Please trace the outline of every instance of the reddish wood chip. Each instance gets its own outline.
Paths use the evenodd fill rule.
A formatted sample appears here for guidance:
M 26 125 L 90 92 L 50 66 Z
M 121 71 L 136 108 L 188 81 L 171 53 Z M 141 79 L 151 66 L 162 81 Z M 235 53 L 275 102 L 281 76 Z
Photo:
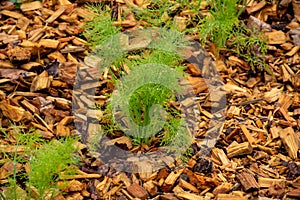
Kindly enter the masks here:
M 139 185 L 135 183 L 132 184 L 132 185 L 127 188 L 127 190 L 129 193 L 131 195 L 135 197 L 143 200 L 147 198 L 148 197 L 148 193 L 147 192 L 144 188 Z

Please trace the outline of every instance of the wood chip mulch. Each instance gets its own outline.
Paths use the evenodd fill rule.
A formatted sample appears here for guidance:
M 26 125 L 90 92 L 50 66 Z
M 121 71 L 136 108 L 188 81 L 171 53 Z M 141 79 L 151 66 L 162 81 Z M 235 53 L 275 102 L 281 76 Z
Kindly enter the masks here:
M 282 199 L 300 199 L 300 163 L 299 159 L 300 113 L 300 17 L 292 14 L 299 12 L 298 6 L 292 11 L 292 2 L 283 0 L 277 4 L 264 1 L 253 1 L 246 9 L 249 19 L 256 20 L 256 26 L 261 26 L 268 41 L 267 63 L 273 71 L 273 75 L 263 72 L 251 76 L 249 64 L 224 49 L 221 50 L 221 56 L 215 63 L 223 81 L 227 96 L 227 106 L 225 123 L 221 134 L 209 157 L 197 157 L 198 145 L 193 145 L 194 155 L 185 166 L 178 161 L 167 161 L 167 166 L 152 173 L 127 173 L 114 170 L 97 158 L 90 154 L 84 144 L 80 144 L 81 148 L 80 153 L 85 163 L 78 169 L 80 173 L 73 176 L 65 177 L 69 184 L 64 194 L 53 199 L 153 199 L 174 200 L 178 199 L 201 200 L 207 199 L 226 200 L 236 200 L 257 199 L 261 200 Z M 49 140 L 78 134 L 74 128 L 74 117 L 72 113 L 72 101 L 73 85 L 78 67 L 83 66 L 83 61 L 89 52 L 88 44 L 81 35 L 85 22 L 89 19 L 90 13 L 83 5 L 83 1 L 58 0 L 58 1 L 45 0 L 44 2 L 36 1 L 22 4 L 19 10 L 9 0 L 0 3 L 0 127 L 7 131 L 11 130 L 12 121 L 26 129 L 33 127 L 37 129 L 44 139 Z M 200 118 L 204 122 L 199 124 L 199 131 L 205 132 L 211 115 L 207 101 L 208 91 L 204 89 L 196 92 L 200 97 L 199 102 L 202 107 Z M 0 155 L 0 193 L 5 186 L 8 177 L 13 169 L 3 162 L 5 158 Z M 1 152 L 12 152 L 15 148 L 4 139 L 0 144 Z M 195 92 L 199 87 L 199 75 L 190 70 L 191 80 L 196 80 L 194 86 Z M 139 1 L 119 0 L 121 4 L 129 3 L 138 5 Z M 212 45 L 207 45 L 207 49 L 213 53 Z M 26 164 L 20 164 L 21 169 Z

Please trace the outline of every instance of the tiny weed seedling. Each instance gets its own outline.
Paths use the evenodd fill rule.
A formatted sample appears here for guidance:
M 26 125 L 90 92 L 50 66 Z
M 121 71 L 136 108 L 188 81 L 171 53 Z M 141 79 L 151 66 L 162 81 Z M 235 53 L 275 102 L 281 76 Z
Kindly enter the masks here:
M 270 74 L 272 74 L 272 71 L 266 63 L 265 64 L 264 58 L 267 52 L 267 45 L 266 38 L 260 33 L 257 34 L 250 31 L 247 27 L 243 26 L 239 26 L 232 34 L 229 41 L 229 45 L 228 45 L 232 52 L 233 52 L 238 56 L 245 60 L 250 66 L 253 72 L 254 71 L 265 71 L 269 73 Z

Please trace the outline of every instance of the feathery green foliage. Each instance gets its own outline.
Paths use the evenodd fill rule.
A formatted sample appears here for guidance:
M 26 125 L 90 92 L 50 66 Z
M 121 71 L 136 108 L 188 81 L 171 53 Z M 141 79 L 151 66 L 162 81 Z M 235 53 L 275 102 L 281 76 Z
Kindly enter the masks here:
M 15 141 L 16 150 L 12 153 L 8 154 L 3 152 L 5 157 L 13 162 L 14 170 L 13 168 L 13 173 L 8 179 L 8 183 L 4 189 L 4 199 L 10 200 L 11 199 L 31 199 L 30 186 L 34 186 L 38 191 L 40 195 L 39 199 L 43 199 L 43 195 L 51 189 L 57 188 L 56 182 L 61 172 L 66 174 L 71 173 L 74 171 L 69 165 L 78 163 L 78 159 L 74 153 L 76 151 L 75 144 L 79 139 L 72 139 L 68 138 L 63 140 L 55 141 L 54 140 L 48 143 L 41 138 L 41 134 L 36 130 L 32 129 L 25 131 L 12 124 L 13 129 L 10 131 L 0 130 L 3 135 L 7 138 L 14 138 L 16 142 Z M 29 174 L 22 170 L 17 170 L 17 165 L 29 163 L 30 169 Z M 21 188 L 19 184 L 20 180 L 28 186 L 27 190 Z M 22 152 L 18 151 L 22 146 Z
M 29 162 L 30 167 L 29 180 L 28 184 L 34 186 L 38 189 L 41 198 L 49 189 L 56 188 L 56 181 L 62 171 L 66 174 L 71 174 L 75 172 L 69 166 L 69 165 L 78 163 L 79 161 L 78 157 L 74 153 L 76 150 L 75 144 L 77 139 L 66 138 L 66 139 L 57 141 L 53 140 L 50 142 L 41 146 L 35 153 Z
M 150 144 L 154 137 L 159 137 L 161 141 L 160 145 L 168 146 L 168 150 L 179 153 L 181 142 L 190 145 L 190 137 L 183 122 L 181 114 L 169 108 L 167 103 L 171 100 L 176 101 L 174 93 L 180 94 L 180 87 L 177 81 L 183 76 L 182 55 L 179 55 L 180 50 L 185 49 L 189 44 L 189 40 L 182 34 L 176 31 L 161 29 L 154 33 L 159 35 L 159 37 L 152 38 L 152 30 L 141 31 L 141 37 L 149 38 L 152 42 L 146 49 L 127 52 L 126 47 L 122 42 L 127 40 L 126 33 L 116 34 L 120 29 L 112 28 L 112 22 L 109 18 L 108 10 L 103 7 L 97 8 L 100 14 L 107 17 L 100 17 L 89 24 L 89 29 L 85 29 L 91 35 L 85 35 L 96 50 L 94 54 L 102 58 L 102 67 L 114 66 L 117 70 L 110 70 L 110 74 L 118 88 L 114 92 L 119 92 L 119 95 L 112 95 L 109 102 L 104 111 L 105 117 L 100 121 L 103 131 L 94 135 L 100 135 L 105 134 L 114 135 L 115 131 L 121 130 L 130 137 L 133 143 L 137 145 L 144 143 Z M 170 15 L 174 15 L 182 5 L 175 1 L 174 2 L 157 0 L 159 1 L 153 1 L 146 9 L 138 9 L 134 5 L 130 8 L 135 14 L 136 20 L 144 20 L 152 26 L 173 28 L 173 21 L 168 21 Z M 118 112 L 121 108 L 122 117 L 126 116 L 127 122 L 123 119 L 115 118 L 114 114 Z M 166 66 L 166 69 L 173 68 L 172 72 L 166 70 L 161 68 L 161 73 L 156 70 L 160 67 L 156 65 L 161 65 Z M 130 71 L 128 75 L 124 70 L 123 65 L 129 66 Z M 97 150 L 97 138 L 90 147 Z M 184 6 L 190 5 L 187 1 L 183 0 Z M 106 34 L 98 35 L 101 31 Z M 92 28 L 96 32 L 89 32 Z M 94 40 L 101 41 L 94 44 Z M 160 78 L 161 82 L 154 81 Z M 104 24 L 110 24 L 105 27 Z
M 8 179 L 8 183 L 5 188 L 5 199 L 26 199 L 27 195 L 25 191 L 21 189 L 17 182 L 20 180 L 27 180 L 27 174 L 23 171 L 17 171 L 17 165 L 21 163 L 26 163 L 32 154 L 35 150 L 37 146 L 43 144 L 44 142 L 39 133 L 34 129 L 30 129 L 26 132 L 22 129 L 18 128 L 16 125 L 12 125 L 13 129 L 10 131 L 5 131 L 4 129 L 0 131 L 6 138 L 15 138 L 16 142 L 15 147 L 16 147 L 15 152 L 9 154 L 4 152 L 4 156 L 8 159 L 12 159 L 13 164 L 14 168 L 13 169 L 13 173 Z M 23 149 L 23 153 L 17 153 L 21 145 Z
M 107 6 L 103 5 L 100 5 L 96 6 L 89 6 L 90 11 L 92 11 L 93 15 L 91 16 L 93 20 L 86 22 L 83 35 L 87 40 L 89 44 L 93 47 L 95 47 L 108 39 L 119 32 L 120 28 L 114 26 L 111 20 L 110 12 L 110 8 Z
M 241 13 L 244 9 L 238 9 L 238 5 L 242 0 L 210 0 L 207 2 L 211 5 L 211 9 L 209 11 L 210 15 L 205 17 L 200 27 L 200 36 L 203 43 L 205 43 L 208 38 L 215 43 L 218 49 L 225 46 L 227 40 L 230 36 L 234 27 L 240 22 L 238 18 Z
M 260 33 L 256 33 L 255 31 L 251 31 L 246 27 L 242 25 L 241 24 L 231 35 L 229 41 L 229 46 L 230 50 L 243 59 L 248 63 L 253 71 L 266 71 L 270 74 L 272 74 L 272 71 L 266 63 L 265 64 L 264 58 L 267 52 L 267 45 L 266 38 Z

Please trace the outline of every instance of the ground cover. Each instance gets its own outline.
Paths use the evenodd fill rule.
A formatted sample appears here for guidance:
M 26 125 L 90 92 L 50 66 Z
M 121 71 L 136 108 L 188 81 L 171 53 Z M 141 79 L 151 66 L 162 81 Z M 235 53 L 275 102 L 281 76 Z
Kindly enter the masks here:
M 199 1 L 178 0 L 174 1 L 153 0 L 149 1 L 46 0 L 22 2 L 7 1 L 1 2 L 0 19 L 0 111 L 0 152 L 0 198 L 5 199 L 183 199 L 299 199 L 299 180 L 300 171 L 298 154 L 299 150 L 300 80 L 299 56 L 300 36 L 299 1 L 221 1 L 217 0 Z M 142 34 L 137 30 L 149 30 Z

